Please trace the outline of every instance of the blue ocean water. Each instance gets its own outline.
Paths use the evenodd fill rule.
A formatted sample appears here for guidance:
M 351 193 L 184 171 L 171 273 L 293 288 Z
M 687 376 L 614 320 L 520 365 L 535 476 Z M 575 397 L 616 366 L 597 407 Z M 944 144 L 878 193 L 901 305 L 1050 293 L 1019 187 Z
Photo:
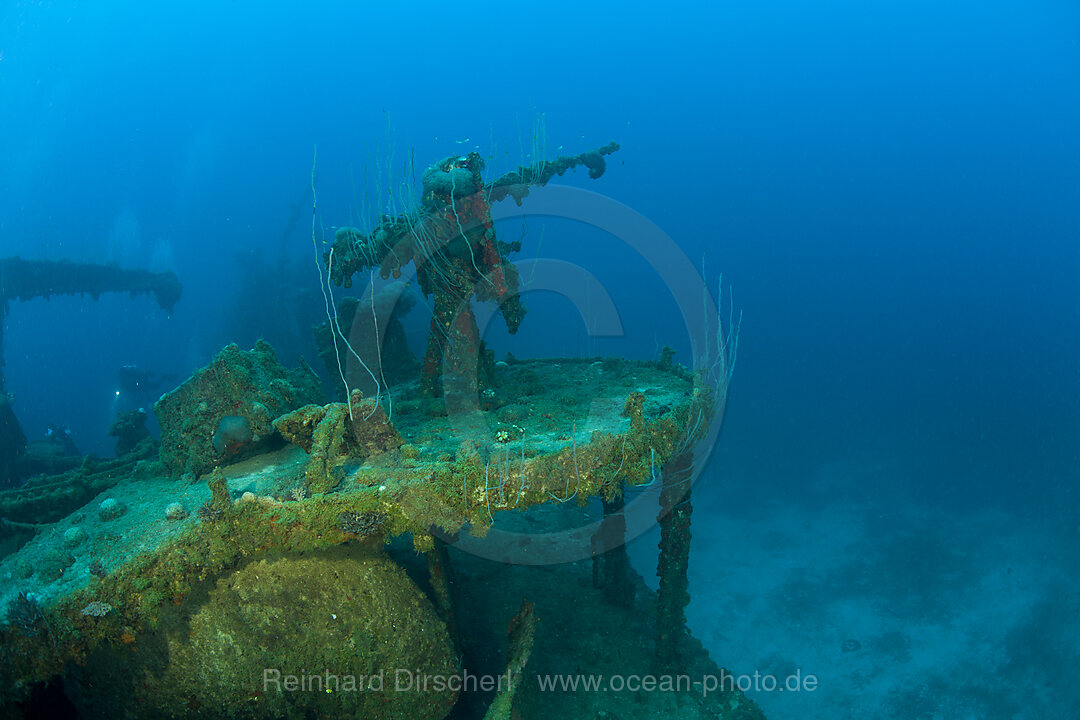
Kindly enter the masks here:
M 4 374 L 19 420 L 33 439 L 51 423 L 67 424 L 81 450 L 110 455 L 117 369 L 128 363 L 183 378 L 227 344 L 270 338 L 286 365 L 315 352 L 307 327 L 322 320 L 316 256 L 334 229 L 368 215 L 389 174 L 477 148 L 501 172 L 529 158 L 539 120 L 547 155 L 577 154 L 615 139 L 622 146 L 598 181 L 577 172 L 558 180 L 623 202 L 661 227 L 715 283 L 719 272 L 743 316 L 735 377 L 720 443 L 697 488 L 690 622 L 718 662 L 776 669 L 800 666 L 827 679 L 812 697 L 751 693 L 770 717 L 834 717 L 845 704 L 891 717 L 1021 717 L 1020 692 L 1034 716 L 1075 713 L 1080 696 L 1059 684 L 1079 657 L 1080 488 L 1080 8 L 1068 2 L 765 2 L 746 4 L 547 3 L 542 5 L 188 3 L 169 8 L 118 0 L 106 4 L 10 1 L 0 13 L 0 257 L 114 263 L 177 273 L 185 292 L 171 317 L 145 297 L 63 297 L 10 304 L 4 323 Z M 523 356 L 618 354 L 646 360 L 667 343 L 685 363 L 692 351 L 676 307 L 653 266 L 596 229 L 540 220 L 530 225 L 522 253 L 571 261 L 594 273 L 617 305 L 626 335 L 600 339 L 553 293 L 535 293 L 520 336 L 491 332 L 495 351 Z M 648 576 L 653 549 L 645 539 L 632 547 L 639 569 Z M 952 673 L 973 664 L 984 680 L 956 683 Z M 909 626 L 892 655 L 880 648 Z M 313 246 L 313 174 L 319 214 Z M 849 639 L 862 649 L 830 657 Z

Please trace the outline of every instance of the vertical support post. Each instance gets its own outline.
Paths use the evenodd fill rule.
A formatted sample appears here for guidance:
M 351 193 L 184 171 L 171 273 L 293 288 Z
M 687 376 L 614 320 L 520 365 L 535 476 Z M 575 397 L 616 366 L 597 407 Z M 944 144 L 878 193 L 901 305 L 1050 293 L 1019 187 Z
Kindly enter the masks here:
M 446 624 L 452 641 L 456 648 L 460 646 L 458 635 L 455 609 L 452 592 L 453 577 L 446 543 L 436 537 L 434 541 L 434 547 L 425 553 L 428 564 L 430 583 L 434 593 L 437 611 Z
M 686 450 L 667 461 L 662 472 L 659 519 L 661 534 L 657 572 L 659 579 L 659 593 L 656 622 L 656 663 L 660 672 L 678 671 L 679 651 L 680 645 L 687 632 L 685 610 L 690 599 L 688 587 L 688 563 L 691 537 L 690 524 L 692 510 L 690 494 L 690 479 L 692 467 L 692 451 Z
M 477 375 L 480 364 L 480 343 L 478 327 L 470 304 L 473 291 L 471 284 L 466 291 L 455 290 L 438 284 L 433 291 L 433 310 L 421 381 L 421 390 L 428 397 L 455 395 L 459 397 L 469 397 L 475 404 L 478 385 Z M 459 273 L 458 278 L 465 282 L 472 282 Z
M 594 587 L 603 589 L 605 600 L 612 605 L 629 608 L 634 606 L 635 588 L 631 580 L 631 567 L 625 544 L 626 524 L 623 512 L 625 501 L 621 495 L 610 501 L 602 500 L 604 515 L 600 528 L 591 540 L 594 566 Z
M 13 486 L 17 480 L 15 467 L 18 460 L 24 453 L 26 445 L 26 437 L 12 407 L 12 398 L 6 394 L 3 372 L 3 328 L 8 306 L 7 297 L 0 297 L 0 489 Z M 2 267 L 0 267 L 0 276 L 2 276 Z
M 4 366 L 3 343 L 3 334 L 6 317 L 8 313 L 8 298 L 0 295 L 0 396 L 6 395 L 3 370 Z M 0 274 L 0 280 L 2 280 L 2 274 Z
M 450 338 L 442 360 L 442 389 L 448 412 L 453 408 L 464 411 L 478 409 L 480 354 L 481 349 L 477 323 L 469 301 L 465 299 L 457 309 L 449 332 Z

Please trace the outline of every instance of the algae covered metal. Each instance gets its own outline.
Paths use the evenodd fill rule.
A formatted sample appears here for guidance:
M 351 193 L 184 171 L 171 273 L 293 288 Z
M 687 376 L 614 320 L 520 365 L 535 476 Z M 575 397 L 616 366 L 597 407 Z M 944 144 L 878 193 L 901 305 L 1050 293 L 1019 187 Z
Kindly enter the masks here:
M 4 701 L 12 709 L 33 684 L 60 675 L 86 717 L 155 716 L 445 718 L 456 706 L 463 717 L 545 717 L 554 701 L 536 694 L 530 667 L 557 668 L 560 651 L 544 638 L 575 627 L 586 641 L 605 623 L 618 622 L 634 640 L 619 651 L 636 671 L 719 670 L 693 645 L 684 621 L 693 453 L 700 441 L 714 439 L 725 403 L 733 349 L 717 324 L 713 363 L 689 369 L 673 362 L 669 348 L 649 362 L 606 357 L 497 360 L 482 340 L 473 303 L 492 302 L 512 333 L 526 317 L 517 270 L 508 257 L 521 246 L 498 239 L 490 206 L 509 197 L 520 203 L 533 188 L 580 165 L 599 178 L 612 145 L 534 165 L 486 183 L 477 153 L 448 158 L 427 169 L 418 208 L 382 219 L 370 232 L 341 228 L 323 258 L 327 281 L 347 287 L 358 272 L 370 275 L 370 293 L 349 305 L 349 317 L 371 319 L 370 337 L 381 338 L 396 316 L 374 294 L 374 278 L 413 272 L 433 308 L 425 354 L 413 373 L 387 382 L 383 346 L 355 351 L 356 339 L 335 315 L 319 330 L 340 400 L 329 403 L 309 366 L 286 370 L 264 341 L 245 352 L 232 344 L 154 406 L 162 431 L 159 458 L 144 458 L 0 561 L 5 583 L 0 672 Z M 658 598 L 631 572 L 622 546 L 643 516 L 654 522 L 660 508 L 663 526 Z M 733 691 L 693 700 L 687 717 L 756 718 L 761 714 L 741 693 Z M 505 650 L 492 688 L 471 688 L 464 679 Z M 546 580 L 532 567 L 544 566 L 560 580 Z M 582 707 L 598 699 L 565 699 Z M 553 600 L 578 587 L 573 600 Z M 402 690 L 401 673 L 414 681 Z

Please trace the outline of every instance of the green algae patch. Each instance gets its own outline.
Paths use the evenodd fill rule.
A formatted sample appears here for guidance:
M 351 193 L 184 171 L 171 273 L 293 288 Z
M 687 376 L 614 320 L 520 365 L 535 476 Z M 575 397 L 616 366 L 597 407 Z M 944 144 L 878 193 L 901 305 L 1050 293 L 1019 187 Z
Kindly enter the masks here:
M 223 575 L 181 611 L 168 613 L 152 636 L 139 636 L 140 652 L 121 655 L 111 652 L 97 653 L 82 673 L 83 707 L 108 709 L 124 708 L 141 716 L 186 717 L 220 716 L 242 718 L 443 718 L 456 701 L 456 692 L 432 687 L 401 689 L 407 679 L 449 677 L 459 672 L 449 635 L 431 603 L 398 566 L 380 551 L 351 544 L 316 553 L 265 556 Z M 120 672 L 131 679 L 128 697 L 116 697 L 117 683 L 100 681 Z
M 161 635 L 177 611 L 193 602 L 203 586 L 271 556 L 321 552 L 352 541 L 374 549 L 396 536 L 411 537 L 416 552 L 430 552 L 439 538 L 452 541 L 464 532 L 481 537 L 505 518 L 538 506 L 585 505 L 590 498 L 616 499 L 626 487 L 652 483 L 666 461 L 705 434 L 711 418 L 711 396 L 682 369 L 661 370 L 651 363 L 564 360 L 513 362 L 497 368 L 498 392 L 489 395 L 488 410 L 430 416 L 415 386 L 399 390 L 402 401 L 394 403 L 392 443 L 329 442 L 333 483 L 312 487 L 309 472 L 313 461 L 303 442 L 216 469 L 201 481 L 163 477 L 124 481 L 0 563 L 12 583 L 3 598 L 8 604 L 19 590 L 39 596 L 45 622 L 37 634 L 25 638 L 10 622 L 3 628 L 3 683 L 10 692 L 85 661 L 99 651 L 139 655 L 155 647 L 147 638 Z M 58 578 L 18 575 L 26 565 L 39 570 L 45 553 L 75 557 Z M 77 525 L 85 529 L 88 539 L 71 549 L 63 547 L 63 533 Z M 327 434 L 355 430 L 342 404 Z M 106 500 L 115 500 L 126 509 L 116 519 L 104 520 L 97 507 Z M 189 514 L 180 521 L 167 520 L 165 507 L 179 500 Z M 306 622 L 305 607 L 296 606 L 291 621 L 298 628 Z M 100 615 L 83 613 L 94 602 L 110 608 Z M 299 435 L 314 441 L 317 422 Z M 513 413 L 497 412 L 513 405 Z

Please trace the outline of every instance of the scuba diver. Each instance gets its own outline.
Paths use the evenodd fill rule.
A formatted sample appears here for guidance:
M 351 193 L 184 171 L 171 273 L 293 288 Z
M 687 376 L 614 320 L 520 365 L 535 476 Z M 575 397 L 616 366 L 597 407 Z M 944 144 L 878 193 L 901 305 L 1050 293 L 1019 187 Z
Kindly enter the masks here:
M 44 443 L 55 446 L 60 450 L 62 455 L 69 456 L 76 456 L 81 455 L 72 437 L 70 429 L 67 425 L 61 424 L 49 423 L 45 432 Z
M 126 411 L 144 409 L 152 406 L 166 387 L 176 380 L 177 376 L 170 374 L 154 374 L 135 365 L 124 365 L 119 369 L 117 379 L 117 388 L 113 405 L 114 414 Z

